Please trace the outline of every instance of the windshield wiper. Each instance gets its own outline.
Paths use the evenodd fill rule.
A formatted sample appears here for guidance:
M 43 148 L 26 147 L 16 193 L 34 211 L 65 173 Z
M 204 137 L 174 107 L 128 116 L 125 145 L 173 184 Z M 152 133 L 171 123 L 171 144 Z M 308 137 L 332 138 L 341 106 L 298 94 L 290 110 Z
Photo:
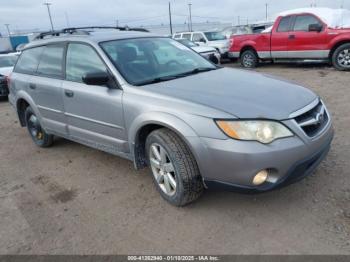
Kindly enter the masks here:
M 136 85 L 140 86 L 143 85 L 156 83 L 173 80 L 174 79 L 180 78 L 200 73 L 215 70 L 220 68 L 218 67 L 213 67 L 215 68 L 209 67 L 204 67 L 200 68 L 196 68 L 192 70 L 185 72 L 173 75 L 167 76 L 159 77 L 149 80 L 145 81 Z

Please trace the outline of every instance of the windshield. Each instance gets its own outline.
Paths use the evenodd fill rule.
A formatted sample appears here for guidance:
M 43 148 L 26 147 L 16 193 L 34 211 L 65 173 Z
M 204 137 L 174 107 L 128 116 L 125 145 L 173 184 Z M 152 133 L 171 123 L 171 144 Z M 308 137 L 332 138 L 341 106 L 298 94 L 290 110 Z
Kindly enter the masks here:
M 16 56 L 2 56 L 4 57 L 0 57 L 0 68 L 7 67 L 13 67 L 16 62 L 18 57 Z
M 164 81 L 170 80 L 179 77 L 184 77 L 191 74 L 217 69 L 217 67 L 195 52 L 191 49 L 176 41 L 168 38 L 139 38 L 137 39 L 129 39 L 104 42 L 100 44 L 102 48 L 119 71 L 128 82 L 134 85 L 143 85 L 148 83 Z
M 187 46 L 188 47 L 192 48 L 193 47 L 197 47 L 198 45 L 191 41 L 187 39 L 178 39 L 177 41 Z
M 206 32 L 204 33 L 208 40 L 210 41 L 225 40 L 226 38 L 227 37 L 220 32 Z

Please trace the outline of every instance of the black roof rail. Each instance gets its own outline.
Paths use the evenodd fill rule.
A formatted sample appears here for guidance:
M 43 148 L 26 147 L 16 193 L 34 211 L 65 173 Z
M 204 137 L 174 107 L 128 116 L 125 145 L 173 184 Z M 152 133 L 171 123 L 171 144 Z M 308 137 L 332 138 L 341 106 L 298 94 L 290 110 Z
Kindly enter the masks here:
M 53 37 L 57 37 L 61 35 L 61 34 L 80 35 L 89 35 L 91 31 L 88 30 L 91 29 L 89 30 L 98 29 L 114 29 L 122 31 L 134 31 L 145 32 L 149 32 L 147 29 L 143 28 L 135 28 L 123 27 L 103 26 L 87 26 L 85 27 L 75 27 L 65 28 L 61 30 L 49 31 L 40 33 L 39 35 L 34 38 L 34 40 L 44 39 L 44 38 L 48 36 Z

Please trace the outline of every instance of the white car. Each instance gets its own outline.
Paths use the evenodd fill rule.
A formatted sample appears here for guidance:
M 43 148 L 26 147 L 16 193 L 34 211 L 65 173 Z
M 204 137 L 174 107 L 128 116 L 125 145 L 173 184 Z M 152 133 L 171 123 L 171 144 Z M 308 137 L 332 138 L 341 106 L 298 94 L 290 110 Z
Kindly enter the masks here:
M 215 48 L 207 46 L 201 46 L 187 39 L 183 38 L 184 39 L 176 39 L 177 41 L 190 48 L 215 64 L 219 64 L 221 59 L 221 55 L 220 54 Z
M 220 54 L 222 58 L 227 58 L 230 45 L 229 39 L 226 38 L 221 32 L 215 31 L 198 31 L 194 32 L 187 32 L 175 33 L 172 37 L 177 40 L 185 38 L 200 45 L 201 46 L 207 46 L 215 48 Z
M 0 54 L 0 98 L 9 96 L 8 95 L 7 78 L 11 73 L 16 62 L 18 58 L 18 53 L 10 53 L 8 54 Z

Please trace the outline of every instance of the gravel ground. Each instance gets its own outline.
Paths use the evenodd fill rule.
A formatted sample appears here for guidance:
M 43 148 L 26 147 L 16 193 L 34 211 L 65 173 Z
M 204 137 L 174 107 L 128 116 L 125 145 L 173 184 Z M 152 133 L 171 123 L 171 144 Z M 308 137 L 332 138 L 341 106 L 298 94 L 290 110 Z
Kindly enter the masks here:
M 24 128 L 20 128 L 14 112 L 7 101 L 0 103 L 0 254 L 170 254 L 350 254 L 350 163 L 349 159 L 350 151 L 350 73 L 338 72 L 329 67 L 317 66 L 264 65 L 258 71 L 283 77 L 304 84 L 322 96 L 333 115 L 336 135 L 332 148 L 328 156 L 313 175 L 298 183 L 283 189 L 259 195 L 244 195 L 236 193 L 207 191 L 197 202 L 184 208 L 175 208 L 163 201 L 153 186 L 149 170 L 135 171 L 131 162 L 58 138 L 53 148 L 43 150 L 35 147 Z

